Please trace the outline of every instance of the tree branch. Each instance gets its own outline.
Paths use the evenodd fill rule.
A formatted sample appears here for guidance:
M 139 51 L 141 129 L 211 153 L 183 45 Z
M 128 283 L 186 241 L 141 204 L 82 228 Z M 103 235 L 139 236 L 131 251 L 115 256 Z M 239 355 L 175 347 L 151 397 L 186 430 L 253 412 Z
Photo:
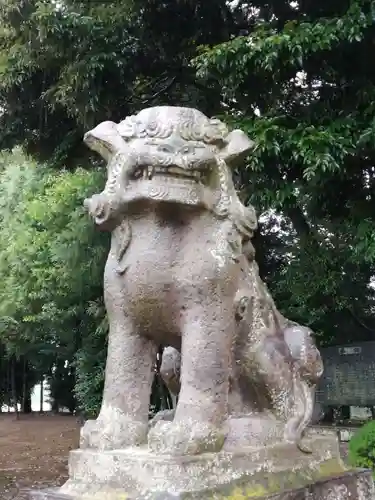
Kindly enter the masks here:
M 173 86 L 176 81 L 177 77 L 175 76 L 170 79 L 170 80 L 164 87 L 155 93 L 153 95 L 142 101 L 142 104 L 148 104 L 152 101 L 158 97 L 162 94 L 169 90 Z
M 356 322 L 366 330 L 374 334 L 375 332 L 375 330 L 369 327 L 356 315 L 352 309 L 347 308 L 348 311 L 352 316 Z

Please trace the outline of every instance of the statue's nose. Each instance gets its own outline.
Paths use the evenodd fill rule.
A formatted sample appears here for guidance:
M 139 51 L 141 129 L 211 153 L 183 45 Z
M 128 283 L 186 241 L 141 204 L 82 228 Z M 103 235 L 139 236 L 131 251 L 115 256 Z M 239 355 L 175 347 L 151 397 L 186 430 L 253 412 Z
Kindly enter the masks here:
M 165 154 L 170 164 L 176 167 L 185 169 L 189 167 L 189 155 L 181 151 L 181 147 L 172 145 L 164 145 L 159 148 L 159 152 L 164 156 Z

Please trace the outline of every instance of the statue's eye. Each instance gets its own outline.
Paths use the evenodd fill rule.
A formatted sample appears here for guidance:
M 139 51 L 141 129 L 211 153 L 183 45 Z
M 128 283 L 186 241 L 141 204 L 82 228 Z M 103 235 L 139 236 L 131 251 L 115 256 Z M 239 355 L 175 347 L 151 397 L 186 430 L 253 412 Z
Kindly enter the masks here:
M 163 153 L 167 153 L 169 154 L 171 153 L 171 149 L 166 145 L 159 145 L 158 147 L 158 151 Z
M 194 151 L 191 147 L 187 146 L 186 146 L 182 148 L 180 152 L 182 153 L 180 154 L 186 155 L 194 152 Z

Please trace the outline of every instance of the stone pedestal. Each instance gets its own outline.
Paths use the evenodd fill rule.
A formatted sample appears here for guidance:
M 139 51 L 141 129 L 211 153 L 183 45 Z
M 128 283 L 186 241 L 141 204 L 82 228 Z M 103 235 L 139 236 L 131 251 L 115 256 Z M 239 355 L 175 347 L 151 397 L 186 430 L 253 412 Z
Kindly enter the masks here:
M 71 452 L 69 464 L 70 479 L 58 490 L 35 491 L 30 493 L 30 499 L 35 500 L 142 500 L 195 499 L 203 500 L 226 499 L 321 500 L 375 500 L 373 482 L 369 471 L 347 470 L 339 457 L 338 442 L 335 434 L 327 432 L 312 432 L 307 442 L 313 452 L 306 455 L 290 444 L 282 444 L 261 448 L 243 449 L 236 451 L 194 456 L 175 457 L 164 455 L 157 456 L 142 448 L 102 452 L 91 450 L 76 450 Z

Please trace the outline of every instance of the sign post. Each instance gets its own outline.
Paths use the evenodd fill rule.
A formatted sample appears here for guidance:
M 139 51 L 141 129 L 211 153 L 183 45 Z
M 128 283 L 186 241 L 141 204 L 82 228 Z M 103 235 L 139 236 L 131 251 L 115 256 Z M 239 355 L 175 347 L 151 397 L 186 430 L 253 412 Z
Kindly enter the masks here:
M 365 342 L 352 345 L 347 345 L 324 348 L 320 350 L 324 364 L 324 373 L 317 387 L 316 396 L 316 401 L 322 405 L 327 406 L 355 406 L 370 407 L 375 406 L 375 342 Z

